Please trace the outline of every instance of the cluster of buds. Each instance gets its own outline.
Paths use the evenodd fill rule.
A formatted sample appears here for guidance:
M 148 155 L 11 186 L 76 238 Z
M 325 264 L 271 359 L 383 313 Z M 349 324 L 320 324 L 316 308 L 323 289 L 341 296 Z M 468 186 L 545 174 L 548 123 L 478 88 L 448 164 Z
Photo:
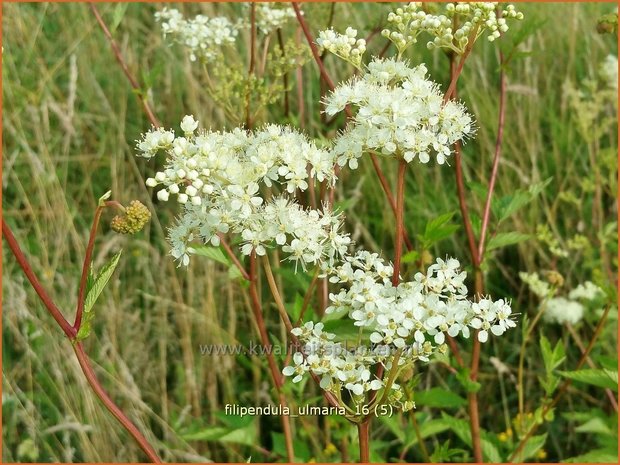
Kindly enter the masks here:
M 514 19 L 519 20 L 523 19 L 523 14 L 517 11 L 513 5 L 507 5 L 505 9 L 498 11 L 496 2 L 446 3 L 442 14 L 435 14 L 422 10 L 422 2 L 413 2 L 402 8 L 398 8 L 387 16 L 390 27 L 382 30 L 382 35 L 394 43 L 401 54 L 408 47 L 417 42 L 417 38 L 423 31 L 434 38 L 426 44 L 429 49 L 442 48 L 451 50 L 458 54 L 462 54 L 469 43 L 476 40 L 486 31 L 488 40 L 493 41 L 508 30 L 507 19 Z
M 330 52 L 344 60 L 349 62 L 358 68 L 361 66 L 362 57 L 366 49 L 366 41 L 363 39 L 357 39 L 357 30 L 350 27 L 345 30 L 345 34 L 341 34 L 331 29 L 319 32 L 319 37 L 316 41 L 321 51 L 325 50 Z
M 143 229 L 146 224 L 151 219 L 151 214 L 147 207 L 137 200 L 134 200 L 130 202 L 129 206 L 124 209 L 123 213 L 114 217 L 111 222 L 111 228 L 116 232 L 123 234 L 135 234 Z

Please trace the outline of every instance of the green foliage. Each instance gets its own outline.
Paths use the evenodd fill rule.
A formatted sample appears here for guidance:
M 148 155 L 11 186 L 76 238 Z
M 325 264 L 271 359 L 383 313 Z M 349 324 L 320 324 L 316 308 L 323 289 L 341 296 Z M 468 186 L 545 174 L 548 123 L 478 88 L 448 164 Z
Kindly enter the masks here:
M 558 341 L 553 349 L 547 338 L 543 335 L 540 336 L 540 346 L 546 375 L 538 377 L 547 397 L 551 396 L 559 384 L 560 380 L 553 372 L 563 363 L 566 358 L 563 345 L 561 341 Z
M 453 211 L 441 215 L 428 222 L 425 227 L 424 233 L 417 236 L 421 242 L 424 249 L 428 249 L 437 242 L 449 237 L 457 231 L 461 226 L 457 224 L 451 223 L 451 221 L 457 211 Z
M 466 400 L 458 395 L 448 390 L 440 388 L 432 388 L 427 390 L 421 390 L 415 394 L 415 400 L 417 408 L 427 406 L 427 407 L 442 408 L 456 408 L 464 406 L 468 403 Z
M 82 321 L 81 325 L 76 337 L 77 341 L 82 340 L 89 336 L 92 329 L 91 324 L 95 314 L 94 309 L 94 304 L 106 286 L 118 264 L 122 251 L 120 251 L 112 257 L 109 262 L 100 269 L 96 276 L 93 275 L 92 266 L 89 272 L 86 288 L 86 296 L 84 302 Z
M 583 370 L 571 371 L 559 371 L 560 375 L 571 380 L 613 390 L 617 392 L 618 390 L 618 372 L 614 370 L 600 369 L 581 369 Z

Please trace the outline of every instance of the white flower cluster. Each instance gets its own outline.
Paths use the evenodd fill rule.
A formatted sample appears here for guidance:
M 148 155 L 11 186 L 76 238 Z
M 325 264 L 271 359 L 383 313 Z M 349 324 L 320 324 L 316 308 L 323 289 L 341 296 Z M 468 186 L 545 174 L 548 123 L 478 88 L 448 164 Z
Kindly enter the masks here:
M 499 17 L 496 13 L 497 3 L 493 2 L 467 2 L 447 3 L 443 5 L 444 10 L 442 14 L 436 14 L 427 12 L 422 9 L 422 2 L 413 2 L 388 14 L 388 22 L 391 28 L 387 28 L 382 31 L 382 35 L 393 42 L 401 54 L 406 48 L 417 42 L 417 37 L 424 32 L 432 36 L 433 40 L 427 43 L 428 48 L 447 48 L 459 54 L 463 53 L 473 33 L 475 42 L 486 30 L 488 40 L 493 41 L 509 30 L 507 19 L 523 20 L 523 14 L 516 11 L 514 5 L 507 5 Z M 459 26 L 454 30 L 455 18 Z
M 170 37 L 176 43 L 188 48 L 192 62 L 199 59 L 209 62 L 221 56 L 221 46 L 229 45 L 234 43 L 242 24 L 241 22 L 233 23 L 226 17 L 216 17 L 210 18 L 204 15 L 198 15 L 191 19 L 185 19 L 181 13 L 175 9 L 165 8 L 155 14 L 156 20 L 161 23 L 162 31 L 165 37 Z
M 430 154 L 435 153 L 438 164 L 443 164 L 451 153 L 451 145 L 473 133 L 473 120 L 461 103 L 454 101 L 443 102 L 443 96 L 437 84 L 425 78 L 427 70 L 423 64 L 411 69 L 405 62 L 392 59 L 376 59 L 370 62 L 364 75 L 338 86 L 326 99 L 326 113 L 333 115 L 350 105 L 358 108 L 357 114 L 350 121 L 344 133 L 339 136 L 335 142 L 334 152 L 341 167 L 347 164 L 354 169 L 364 151 L 376 151 L 382 154 L 403 157 L 408 163 L 417 157 L 422 164 L 430 161 Z
M 541 279 L 538 273 L 534 272 L 534 273 L 519 272 L 519 276 L 522 281 L 527 285 L 531 292 L 540 298 L 544 299 L 551 296 L 553 292 L 549 283 Z
M 342 342 L 334 342 L 335 334 L 323 331 L 323 323 L 306 322 L 303 326 L 292 329 L 292 334 L 303 341 L 303 347 L 293 355 L 294 366 L 285 366 L 282 373 L 286 376 L 294 376 L 292 381 L 296 383 L 302 380 L 304 375 L 310 371 L 321 378 L 320 386 L 324 389 L 334 392 L 339 392 L 343 386 L 354 395 L 359 396 L 370 390 L 377 390 L 383 388 L 383 382 L 378 379 L 372 379 L 369 361 L 374 359 L 374 354 L 370 353 L 366 354 L 360 351 L 350 351 Z
M 527 284 L 531 292 L 538 296 L 541 300 L 541 307 L 544 312 L 543 319 L 547 322 L 551 323 L 564 324 L 564 323 L 575 324 L 582 320 L 585 308 L 583 303 L 591 303 L 603 297 L 604 293 L 602 289 L 590 281 L 580 284 L 569 292 L 567 297 L 559 296 L 555 297 L 556 291 L 548 282 L 542 280 L 536 272 L 532 273 L 519 272 L 519 276 L 523 282 Z
M 284 7 L 276 7 L 277 3 L 264 2 L 256 5 L 256 11 L 257 27 L 263 34 L 268 35 L 273 31 L 281 28 L 290 20 L 296 18 L 295 12 L 291 6 L 287 5 Z
M 259 255 L 264 255 L 267 247 L 274 242 L 283 247 L 289 258 L 304 267 L 309 264 L 333 263 L 337 256 L 345 252 L 350 240 L 348 236 L 340 233 L 341 220 L 340 215 L 325 211 L 305 210 L 286 196 L 298 190 L 305 190 L 313 180 L 335 182 L 333 155 L 329 152 L 319 149 L 302 135 L 288 127 L 270 125 L 254 132 L 248 132 L 238 129 L 228 132 L 196 132 L 198 124 L 192 116 L 186 116 L 180 125 L 185 135 L 177 137 L 174 132 L 155 129 L 146 134 L 136 146 L 143 157 L 150 158 L 160 151 L 167 153 L 165 168 L 145 182 L 149 187 L 164 186 L 157 193 L 158 200 L 167 201 L 171 195 L 176 195 L 178 202 L 185 205 L 184 213 L 170 233 L 172 255 L 184 265 L 189 264 L 189 257 L 194 250 L 190 243 L 199 239 L 204 243 L 219 244 L 219 235 L 231 232 L 240 234 L 243 240 L 242 253 L 248 255 L 254 251 Z M 260 192 L 261 185 L 284 191 L 267 201 Z
M 617 91 L 618 87 L 618 60 L 617 56 L 611 54 L 606 57 L 605 61 L 601 64 L 599 69 L 599 73 L 601 77 L 609 88 Z
M 569 298 L 574 300 L 578 300 L 593 301 L 598 299 L 604 296 L 604 292 L 601 288 L 590 281 L 586 281 L 585 283 L 579 285 L 575 288 L 569 292 Z
M 511 318 L 511 305 L 502 299 L 495 301 L 485 298 L 473 302 L 467 299 L 467 287 L 463 284 L 467 274 L 461 270 L 457 259 L 438 260 L 424 273 L 417 273 L 412 282 L 404 282 L 395 287 L 391 283 L 393 267 L 385 262 L 376 254 L 363 251 L 353 256 L 346 257 L 343 264 L 327 270 L 330 282 L 346 285 L 338 294 L 330 294 L 331 306 L 326 309 L 326 313 L 351 318 L 354 326 L 370 331 L 369 342 L 374 346 L 366 351 L 352 353 L 343 349 L 342 343 L 334 341 L 334 335 L 322 332 L 322 324 L 310 322 L 292 332 L 304 343 L 302 353 L 294 358 L 295 366 L 287 367 L 282 372 L 288 376 L 296 375 L 293 381 L 300 381 L 305 373 L 310 372 L 323 377 L 321 385 L 333 389 L 345 388 L 355 395 L 382 388 L 384 383 L 378 379 L 371 380 L 369 368 L 379 363 L 386 363 L 396 350 L 400 350 L 399 365 L 421 361 L 428 361 L 433 354 L 446 351 L 445 335 L 470 337 L 470 328 L 477 330 L 479 342 L 487 342 L 490 333 L 499 336 L 517 324 Z
M 543 302 L 544 310 L 543 318 L 548 322 L 560 324 L 568 323 L 573 325 L 579 322 L 583 318 L 584 312 L 584 308 L 582 304 L 576 301 L 561 297 L 554 297 Z
M 321 52 L 325 50 L 335 55 L 359 68 L 361 65 L 362 57 L 366 49 L 366 41 L 363 39 L 357 39 L 357 30 L 350 27 L 348 27 L 343 35 L 332 29 L 321 31 L 316 42 Z

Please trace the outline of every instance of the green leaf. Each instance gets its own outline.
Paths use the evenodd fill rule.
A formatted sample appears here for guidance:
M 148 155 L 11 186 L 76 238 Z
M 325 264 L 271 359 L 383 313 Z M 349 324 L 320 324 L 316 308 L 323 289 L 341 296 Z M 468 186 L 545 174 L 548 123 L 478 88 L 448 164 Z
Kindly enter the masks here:
M 552 394 L 558 386 L 560 381 L 558 377 L 554 375 L 554 371 L 565 359 L 564 345 L 559 340 L 555 346 L 552 350 L 550 343 L 546 337 L 541 335 L 540 339 L 540 343 L 544 366 L 545 366 L 545 377 L 539 377 L 539 380 L 545 391 L 548 397 Z
M 608 388 L 617 392 L 618 388 L 618 372 L 616 371 L 601 369 L 582 369 L 584 370 L 572 371 L 559 371 L 558 373 L 563 376 L 572 380 L 585 383 L 604 388 Z
M 512 195 L 501 199 L 497 208 L 494 212 L 498 218 L 498 222 L 502 222 L 518 210 L 530 202 L 542 192 L 547 185 L 551 182 L 552 178 L 549 178 L 544 181 L 531 185 L 528 190 L 519 190 Z
M 84 321 L 84 319 L 81 323 L 80 327 L 76 336 L 76 339 L 79 341 L 83 340 L 89 336 L 91 334 L 92 326 L 90 321 Z
M 423 235 L 419 237 L 424 243 L 426 249 L 433 244 L 453 234 L 461 226 L 449 223 L 456 211 L 452 211 L 444 214 L 432 220 L 427 223 Z
M 221 247 L 208 246 L 204 245 L 205 246 L 192 246 L 193 252 L 196 255 L 204 256 L 224 265 L 228 267 L 231 265 L 231 262 L 224 252 Z
M 508 232 L 506 233 L 499 233 L 494 236 L 488 241 L 486 249 L 488 251 L 494 250 L 494 249 L 523 242 L 531 237 L 529 234 L 525 234 L 516 232 Z
M 105 202 L 111 197 L 112 192 L 113 191 L 109 190 L 99 198 L 98 202 L 98 206 L 101 207 L 105 206 Z
M 442 419 L 462 441 L 470 447 L 472 446 L 470 426 L 469 422 L 452 417 L 442 412 Z M 503 460 L 495 445 L 486 437 L 482 434 L 481 441 L 481 447 L 485 460 L 492 463 L 501 463 Z
M 448 390 L 440 388 L 432 388 L 428 390 L 417 392 L 414 398 L 416 406 L 423 406 L 439 408 L 457 408 L 466 405 L 466 400 L 460 396 Z
M 563 461 L 565 463 L 618 463 L 618 452 L 610 448 L 602 448 L 600 449 L 596 449 L 579 456 L 572 457 Z
M 418 259 L 420 255 L 418 251 L 414 250 L 412 250 L 402 255 L 401 259 L 401 263 L 410 263 L 414 262 Z
M 93 281 L 92 286 L 87 293 L 84 304 L 84 314 L 90 313 L 94 305 L 94 304 L 109 281 L 114 271 L 118 264 L 122 251 L 117 252 L 107 264 L 103 266 Z
M 473 381 L 470 377 L 470 373 L 469 369 L 465 368 L 461 368 L 457 374 L 456 373 L 456 378 L 465 389 L 468 393 L 472 393 L 476 392 L 480 389 L 481 385 L 478 381 Z
M 521 463 L 526 461 L 530 458 L 534 457 L 539 450 L 543 447 L 546 441 L 547 435 L 546 433 L 541 435 L 533 436 L 527 441 L 521 452 L 522 453 L 517 454 L 513 463 Z
M 610 427 L 600 418 L 594 418 L 590 419 L 583 424 L 575 428 L 575 431 L 581 433 L 590 433 L 606 435 L 615 435 Z
M 181 436 L 185 441 L 209 441 L 240 444 L 249 446 L 253 446 L 256 442 L 256 429 L 254 424 L 247 425 L 249 426 L 230 430 L 230 429 L 223 427 L 212 427 L 206 428 L 197 432 L 188 433 Z
M 117 29 L 125 15 L 129 3 L 118 3 L 114 10 L 113 19 L 109 30 L 113 33 Z

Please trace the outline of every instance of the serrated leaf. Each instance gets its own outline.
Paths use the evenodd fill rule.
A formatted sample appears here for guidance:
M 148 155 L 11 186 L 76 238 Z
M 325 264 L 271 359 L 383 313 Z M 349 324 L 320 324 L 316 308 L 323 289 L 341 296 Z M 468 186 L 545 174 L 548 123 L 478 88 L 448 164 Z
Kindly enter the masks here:
M 505 233 L 499 233 L 494 236 L 488 241 L 487 245 L 486 250 L 489 251 L 502 247 L 519 243 L 529 239 L 531 237 L 529 234 L 525 234 L 516 232 L 509 232 Z
M 231 266 L 231 262 L 224 252 L 221 247 L 208 246 L 204 245 L 205 246 L 192 246 L 193 252 L 196 255 L 204 256 L 224 265 L 228 267 Z
M 456 212 L 454 211 L 443 214 L 427 223 L 423 235 L 419 236 L 424 243 L 425 247 L 428 248 L 433 244 L 452 235 L 460 226 L 457 224 L 453 224 L 449 223 Z
M 533 436 L 529 439 L 519 454 L 517 454 L 513 463 L 519 463 L 526 462 L 530 458 L 534 457 L 539 450 L 543 447 L 546 441 L 547 435 L 546 433 L 541 435 Z
M 457 408 L 466 405 L 466 400 L 460 396 L 448 390 L 440 388 L 430 388 L 432 389 L 421 391 L 416 393 L 414 399 L 416 403 L 416 406 L 423 406 L 439 408 Z
M 90 313 L 94 305 L 94 304 L 109 281 L 118 264 L 122 251 L 117 252 L 107 264 L 103 266 L 93 281 L 92 286 L 86 296 L 84 303 L 84 314 Z
M 552 178 L 549 178 L 544 181 L 531 185 L 527 191 L 523 190 L 519 190 L 512 195 L 502 198 L 494 212 L 498 218 L 498 222 L 502 222 L 518 210 L 530 202 L 543 191 L 546 186 L 551 182 Z
M 582 369 L 584 370 L 572 371 L 558 371 L 559 374 L 574 381 L 581 382 L 604 388 L 608 388 L 617 392 L 618 388 L 618 372 L 616 371 L 601 369 Z
M 91 334 L 92 326 L 90 321 L 84 321 L 84 319 L 81 323 L 80 327 L 76 336 L 76 340 L 80 341 L 86 338 Z
M 442 420 L 445 421 L 452 431 L 466 444 L 471 447 L 471 432 L 469 423 L 465 420 L 457 419 L 442 412 Z M 481 446 L 485 460 L 491 463 L 499 463 L 503 462 L 501 455 L 495 445 L 486 437 L 481 437 Z

